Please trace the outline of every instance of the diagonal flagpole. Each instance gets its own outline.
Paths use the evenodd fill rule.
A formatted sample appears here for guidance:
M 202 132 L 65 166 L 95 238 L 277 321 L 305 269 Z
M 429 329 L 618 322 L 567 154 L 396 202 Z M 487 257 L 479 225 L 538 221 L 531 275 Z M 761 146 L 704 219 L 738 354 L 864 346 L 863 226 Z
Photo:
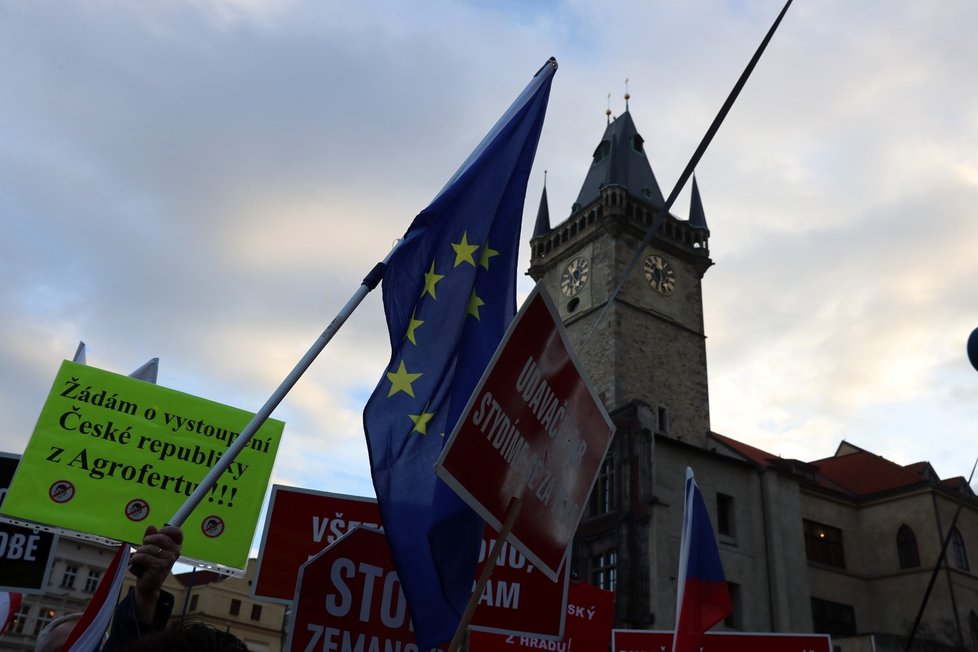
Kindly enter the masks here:
M 383 277 L 387 262 L 404 240 L 400 240 L 382 261 L 378 263 L 366 276 L 357 290 L 264 404 L 256 413 L 225 453 L 215 464 L 193 492 L 167 523 L 178 527 L 182 525 L 245 446 L 270 416 L 275 409 L 370 291 L 379 284 Z
M 679 178 L 661 210 L 656 211 L 654 219 L 647 232 L 644 239 L 636 251 L 580 348 L 584 349 L 597 328 L 605 317 L 608 310 L 613 303 L 655 236 L 673 204 L 699 162 L 748 79 L 782 20 L 793 0 L 788 0 L 733 88 L 708 129 Z
M 166 524 L 180 527 L 208 493 L 237 456 L 266 421 L 279 404 L 361 302 L 382 280 L 387 262 L 403 241 L 399 240 L 381 263 L 376 264 L 363 280 L 361 285 L 264 404 L 256 413 L 228 449 L 209 471 L 197 487 Z M 141 576 L 144 570 L 139 564 L 132 564 L 129 569 L 135 576 Z

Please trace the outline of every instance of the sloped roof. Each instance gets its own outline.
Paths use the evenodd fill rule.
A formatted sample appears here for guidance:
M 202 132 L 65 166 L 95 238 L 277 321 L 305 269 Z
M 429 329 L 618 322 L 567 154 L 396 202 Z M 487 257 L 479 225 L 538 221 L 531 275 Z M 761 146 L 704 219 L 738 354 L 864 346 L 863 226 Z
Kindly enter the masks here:
M 819 470 L 819 474 L 855 496 L 863 496 L 920 484 L 929 483 L 929 479 L 923 475 L 868 451 L 859 451 L 814 461 Z
M 786 459 L 740 441 L 711 432 L 713 439 L 735 453 L 764 468 L 772 467 L 801 476 L 818 486 L 856 498 L 923 485 L 936 485 L 970 496 L 974 495 L 965 478 L 959 477 L 941 480 L 929 462 L 919 462 L 903 466 L 846 441 L 841 442 L 833 456 L 807 463 L 796 460 Z
M 761 466 L 768 466 L 772 460 L 777 458 L 777 456 L 734 439 L 713 432 L 711 433 L 712 438 L 738 453 L 750 461 Z
M 637 131 L 630 114 L 627 109 L 623 114 L 609 123 L 594 153 L 592 162 L 575 204 L 583 207 L 596 200 L 600 197 L 602 187 L 609 185 L 617 185 L 625 187 L 632 196 L 642 199 L 657 207 L 664 206 L 664 199 L 644 149 L 644 141 Z

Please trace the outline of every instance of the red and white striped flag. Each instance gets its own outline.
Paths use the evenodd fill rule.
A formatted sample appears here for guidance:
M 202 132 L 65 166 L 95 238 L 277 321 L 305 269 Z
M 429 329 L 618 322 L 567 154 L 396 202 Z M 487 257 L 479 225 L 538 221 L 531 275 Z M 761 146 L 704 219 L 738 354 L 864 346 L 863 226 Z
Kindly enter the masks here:
M 695 652 L 701 649 L 705 632 L 732 612 L 732 604 L 715 537 L 704 498 L 695 480 L 692 469 L 686 468 L 685 498 L 677 590 L 677 613 L 672 652 Z
M 23 599 L 23 594 L 18 592 L 0 592 L 0 636 L 4 633 L 17 612 Z
M 130 544 L 123 542 L 114 556 L 112 562 L 100 581 L 94 595 L 62 648 L 66 652 L 95 652 L 99 649 L 118 601 L 123 578 L 129 565 Z

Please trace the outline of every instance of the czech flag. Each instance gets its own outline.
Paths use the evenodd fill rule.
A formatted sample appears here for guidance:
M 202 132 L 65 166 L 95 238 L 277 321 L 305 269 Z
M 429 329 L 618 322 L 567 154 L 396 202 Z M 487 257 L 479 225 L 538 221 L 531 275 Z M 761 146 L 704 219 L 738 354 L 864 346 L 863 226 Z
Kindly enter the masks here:
M 705 632 L 732 612 L 732 604 L 719 555 L 718 548 L 704 499 L 694 479 L 692 469 L 686 468 L 685 497 L 678 581 L 676 626 L 673 639 L 673 652 L 697 652 L 702 646 Z
M 1 636 L 15 616 L 19 608 L 23 598 L 23 594 L 16 592 L 0 592 L 0 634 Z
M 118 600 L 124 576 L 129 564 L 130 552 L 130 544 L 122 542 L 105 573 L 102 577 L 91 600 L 63 646 L 64 652 L 94 652 L 100 649 Z

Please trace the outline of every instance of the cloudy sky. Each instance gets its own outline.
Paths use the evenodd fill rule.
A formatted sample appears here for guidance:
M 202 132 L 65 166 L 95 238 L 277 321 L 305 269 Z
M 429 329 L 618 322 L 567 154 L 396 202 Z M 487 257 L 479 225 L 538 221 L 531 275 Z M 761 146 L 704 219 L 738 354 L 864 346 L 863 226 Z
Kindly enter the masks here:
M 417 1 L 250 0 L 120 1 L 0 0 L 0 451 L 22 452 L 59 364 L 84 339 L 91 365 L 125 374 L 159 356 L 159 384 L 255 411 L 549 55 L 560 61 L 523 218 L 528 238 L 546 170 L 552 221 L 567 217 L 605 124 L 605 108 L 621 114 L 627 77 L 631 111 L 666 195 L 781 6 L 781 0 Z M 813 460 L 831 455 L 842 438 L 903 464 L 928 460 L 942 476 L 967 475 L 978 452 L 978 377 L 965 356 L 965 340 L 978 323 L 978 85 L 974 80 L 978 7 L 972 0 L 797 0 L 697 171 L 711 233 L 712 268 L 704 279 L 712 429 L 786 457 Z M 372 494 L 360 413 L 390 354 L 378 291 L 365 301 L 274 415 L 288 423 L 273 480 L 337 493 Z M 673 211 L 687 215 L 688 190 Z

